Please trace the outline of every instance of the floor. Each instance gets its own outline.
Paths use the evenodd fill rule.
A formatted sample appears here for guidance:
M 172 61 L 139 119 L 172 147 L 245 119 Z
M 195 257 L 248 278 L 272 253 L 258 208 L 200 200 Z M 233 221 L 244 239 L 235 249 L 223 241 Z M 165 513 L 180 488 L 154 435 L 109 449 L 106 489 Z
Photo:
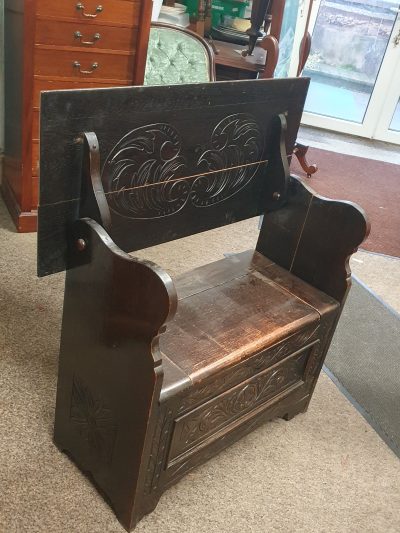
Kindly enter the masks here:
M 329 131 L 307 126 L 301 126 L 299 134 L 299 138 L 303 144 L 322 149 L 329 150 L 345 154 L 374 159 L 400 165 L 400 147 L 397 145 L 343 134 Z
M 277 420 L 260 428 L 187 476 L 163 496 L 156 511 L 142 521 L 136 529 L 137 533 L 208 533 L 212 531 L 223 533 L 263 533 L 267 531 L 283 533 L 396 533 L 400 530 L 400 494 L 399 490 L 400 464 L 397 458 L 326 375 L 321 375 L 309 412 L 288 422 Z M 0 533 L 63 533 L 67 531 L 83 533 L 124 533 L 112 512 L 88 481 L 68 459 L 56 449 L 52 442 L 54 406 L 63 286 L 63 274 L 38 279 L 35 272 L 36 236 L 16 234 L 0 200 L 0 237 L 2 244 L 0 259 L 1 292 L 0 299 Z M 219 258 L 222 252 L 234 252 L 252 247 L 257 231 L 257 219 L 214 230 L 211 236 L 203 234 L 148 250 L 142 254 L 160 264 L 175 274 Z M 353 272 L 391 306 L 400 311 L 400 259 L 359 251 L 352 260 Z
M 361 281 L 388 305 L 400 314 L 400 259 L 392 257 L 369 252 L 359 251 L 351 258 L 351 270 Z M 307 126 L 301 126 L 299 134 L 301 142 L 310 146 L 356 156 L 384 161 L 400 165 L 400 147 L 397 145 L 375 141 L 324 130 Z M 312 186 L 312 181 L 318 179 L 318 173 L 307 182 Z M 399 173 L 399 188 L 400 186 L 400 171 Z

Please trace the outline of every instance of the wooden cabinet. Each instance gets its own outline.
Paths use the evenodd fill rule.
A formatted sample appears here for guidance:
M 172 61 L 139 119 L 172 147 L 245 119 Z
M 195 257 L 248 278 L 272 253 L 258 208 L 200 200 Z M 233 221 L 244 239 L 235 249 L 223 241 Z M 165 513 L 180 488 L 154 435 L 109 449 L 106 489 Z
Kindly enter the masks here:
M 19 231 L 34 231 L 36 227 L 39 173 L 39 112 L 40 92 L 45 90 L 134 85 L 143 83 L 152 5 L 152 0 L 5 0 L 5 153 L 2 182 L 3 196 L 14 221 Z

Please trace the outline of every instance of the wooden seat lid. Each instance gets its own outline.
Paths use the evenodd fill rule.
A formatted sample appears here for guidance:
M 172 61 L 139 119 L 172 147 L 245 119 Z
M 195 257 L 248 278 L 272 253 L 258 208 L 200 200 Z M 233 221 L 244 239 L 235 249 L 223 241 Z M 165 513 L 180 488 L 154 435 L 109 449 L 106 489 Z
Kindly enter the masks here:
M 174 372 L 166 371 L 163 388 L 171 385 L 169 381 L 185 374 L 193 382 L 200 381 L 219 369 L 232 365 L 252 355 L 313 324 L 318 324 L 322 310 L 328 306 L 338 306 L 335 301 L 274 264 L 257 252 L 250 251 L 234 255 L 184 274 L 176 280 L 179 301 L 176 317 L 167 325 L 167 331 L 161 336 L 160 345 L 164 357 L 170 360 L 166 367 L 174 367 Z

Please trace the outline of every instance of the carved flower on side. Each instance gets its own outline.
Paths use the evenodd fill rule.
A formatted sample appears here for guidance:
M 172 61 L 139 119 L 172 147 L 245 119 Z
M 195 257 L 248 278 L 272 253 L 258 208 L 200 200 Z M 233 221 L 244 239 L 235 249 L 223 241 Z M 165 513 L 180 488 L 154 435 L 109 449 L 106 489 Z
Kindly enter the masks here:
M 71 402 L 70 419 L 77 429 L 82 438 L 86 441 L 91 451 L 100 459 L 107 463 L 111 462 L 116 433 L 116 426 L 113 419 L 113 415 L 111 410 L 103 399 L 98 396 L 94 396 L 86 385 L 85 385 L 74 375 Z

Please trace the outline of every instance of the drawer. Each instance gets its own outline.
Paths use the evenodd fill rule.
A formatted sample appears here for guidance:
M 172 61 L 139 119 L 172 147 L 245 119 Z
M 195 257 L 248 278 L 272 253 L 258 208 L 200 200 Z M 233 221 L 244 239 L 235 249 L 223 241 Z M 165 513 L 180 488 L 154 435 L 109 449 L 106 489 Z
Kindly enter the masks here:
M 122 53 L 101 53 L 95 50 L 77 50 L 76 52 L 69 50 L 58 50 L 42 48 L 36 50 L 35 57 L 35 75 L 58 77 L 64 77 L 82 79 L 98 79 L 96 78 L 115 80 L 132 80 L 134 72 L 134 54 Z
M 285 395 L 304 385 L 305 381 L 305 372 L 308 359 L 313 348 L 307 348 L 288 357 L 283 361 L 266 370 L 262 371 L 250 378 L 175 420 L 173 433 L 169 455 L 169 465 L 195 452 L 198 446 L 203 446 L 223 436 L 239 425 L 241 421 L 247 420 L 280 399 Z
M 33 101 L 33 106 L 38 108 L 40 104 L 40 95 L 41 91 L 69 89 L 97 88 L 102 87 L 113 87 L 114 83 L 109 82 L 109 83 L 101 81 L 94 82 L 90 82 L 80 79 L 76 81 L 43 80 L 37 78 L 34 80 Z M 130 83 L 121 81 L 121 85 L 127 85 Z
M 89 24 L 113 24 L 131 27 L 138 26 L 141 0 L 40 0 L 36 0 L 36 13 L 39 18 L 53 17 L 59 20 L 68 19 L 75 21 L 86 22 Z
M 138 30 L 136 28 L 105 26 L 94 24 L 87 24 L 83 21 L 71 22 L 58 22 L 43 19 L 37 21 L 36 28 L 36 44 L 44 44 L 58 46 L 65 46 L 81 48 L 90 48 L 129 51 L 135 51 Z

